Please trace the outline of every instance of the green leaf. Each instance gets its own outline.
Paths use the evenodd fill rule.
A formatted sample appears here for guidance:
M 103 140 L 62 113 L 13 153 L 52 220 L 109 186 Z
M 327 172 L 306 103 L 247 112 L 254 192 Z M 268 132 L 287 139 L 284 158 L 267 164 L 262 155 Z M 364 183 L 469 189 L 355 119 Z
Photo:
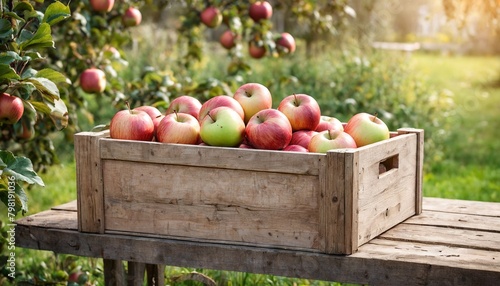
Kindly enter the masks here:
M 13 89 L 17 90 L 21 98 L 25 100 L 29 99 L 34 90 L 36 90 L 36 88 L 32 83 L 28 82 L 18 82 L 14 85 Z
M 10 187 L 12 192 L 12 186 L 14 187 L 13 191 L 15 203 L 14 212 L 15 216 L 20 210 L 24 215 L 28 210 L 28 198 L 24 190 L 20 184 L 16 183 L 12 184 L 11 182 Z M 6 176 L 5 178 L 0 178 L 0 200 L 7 206 L 9 202 L 9 182 Z M 14 219 L 14 217 L 9 217 L 9 219 Z
M 60 94 L 57 85 L 49 79 L 40 77 L 35 77 L 27 79 L 28 82 L 32 82 L 36 87 L 38 91 L 42 94 L 44 98 L 51 102 L 60 98 Z
M 36 173 L 33 169 L 33 166 L 29 158 L 16 156 L 12 153 L 8 151 L 4 150 L 0 150 L 0 164 L 5 166 L 2 171 L 2 175 L 13 176 L 16 181 L 21 181 L 25 182 L 29 184 L 36 184 L 44 187 L 44 182 Z
M 36 76 L 42 78 L 46 78 L 50 80 L 56 84 L 62 84 L 64 83 L 71 84 L 71 81 L 65 76 L 63 74 L 52 69 L 47 68 L 39 71 L 36 75 Z
M 47 23 L 52 26 L 53 25 L 69 17 L 70 17 L 71 13 L 69 6 L 67 6 L 58 1 L 49 5 L 45 12 L 45 14 L 43 20 L 44 23 Z
M 0 64 L 0 82 L 3 82 L 7 80 L 16 80 L 20 79 L 19 75 L 16 73 L 14 69 L 7 64 Z
M 49 115 L 50 115 L 51 110 L 49 106 L 43 102 L 37 101 L 32 101 L 30 100 L 29 102 L 35 109 L 37 111 L 44 114 Z
M 47 106 L 51 109 L 50 113 L 50 117 L 52 120 L 55 126 L 58 130 L 60 130 L 68 126 L 69 114 L 67 108 L 63 100 L 57 99 L 59 100 L 55 100 L 53 105 L 47 102 Z
M 4 64 L 9 65 L 13 62 L 17 60 L 21 60 L 22 59 L 16 52 L 12 51 L 6 51 L 8 52 L 4 52 L 0 53 L 0 64 Z
M 21 76 L 21 80 L 22 78 L 23 80 L 35 77 L 38 72 L 38 71 L 30 67 L 27 67 L 23 72 Z
M 0 19 L 0 38 L 9 38 L 14 32 L 14 30 L 12 28 L 12 24 L 6 19 L 2 19 L 4 18 Z
M 32 5 L 28 2 L 24 1 L 18 1 L 12 10 L 18 14 L 23 15 L 27 12 L 31 12 L 35 10 L 34 9 Z
M 49 24 L 47 23 L 42 23 L 32 38 L 20 44 L 20 49 L 23 50 L 36 49 L 41 48 L 50 47 L 54 48 L 54 41 L 52 40 L 51 29 Z

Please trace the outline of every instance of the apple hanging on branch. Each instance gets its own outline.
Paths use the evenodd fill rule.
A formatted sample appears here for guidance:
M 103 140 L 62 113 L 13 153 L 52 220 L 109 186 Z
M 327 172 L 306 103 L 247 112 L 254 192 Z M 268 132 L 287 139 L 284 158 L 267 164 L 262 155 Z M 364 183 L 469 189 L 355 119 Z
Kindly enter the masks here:
M 18 122 L 21 118 L 24 112 L 24 108 L 23 101 L 19 97 L 11 95 L 3 92 L 0 96 L 0 124 L 4 123 L 9 124 L 14 124 Z
M 142 14 L 139 9 L 138 9 L 134 7 L 129 7 L 124 13 L 122 16 L 122 23 L 125 27 L 129 27 L 138 26 L 142 21 Z
M 106 87 L 106 77 L 105 73 L 101 70 L 93 67 L 85 70 L 81 73 L 79 78 L 81 89 L 88 93 L 100 93 L 104 91 Z
M 200 13 L 200 18 L 202 23 L 208 27 L 213 28 L 217 27 L 222 23 L 223 17 L 221 12 L 218 8 L 213 6 L 210 6 L 206 8 Z
M 112 9 L 114 5 L 115 0 L 89 0 L 90 4 L 93 10 L 97 12 L 110 12 Z
M 266 20 L 271 18 L 273 13 L 273 9 L 271 4 L 269 2 L 265 1 L 257 1 L 253 3 L 252 3 L 249 8 L 249 13 L 250 19 L 251 17 L 253 21 L 258 22 L 262 20 Z

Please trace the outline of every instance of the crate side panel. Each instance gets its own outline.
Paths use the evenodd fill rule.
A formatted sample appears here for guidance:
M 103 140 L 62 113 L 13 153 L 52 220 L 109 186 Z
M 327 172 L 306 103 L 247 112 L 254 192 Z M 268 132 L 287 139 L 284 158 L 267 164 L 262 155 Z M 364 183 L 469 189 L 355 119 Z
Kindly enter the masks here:
M 317 244 L 318 234 L 318 177 L 314 176 L 198 167 L 144 163 L 110 160 L 105 160 L 103 164 L 106 214 L 106 230 L 129 231 L 149 234 L 250 243 L 311 248 Z
M 372 149 L 368 148 L 360 151 L 359 156 L 359 164 L 358 219 L 358 233 L 359 245 L 368 241 L 416 213 L 415 207 L 416 195 L 416 174 L 415 170 L 417 165 L 416 158 L 417 149 L 415 135 L 411 134 L 409 135 L 399 136 L 398 140 L 387 142 L 389 144 L 381 144 Z M 389 168 L 386 172 L 380 173 L 380 163 L 390 157 L 397 158 L 394 166 Z
M 152 142 L 145 142 L 122 140 L 115 140 L 107 138 L 101 141 L 101 158 L 106 159 L 123 160 L 154 163 L 193 166 L 199 166 L 240 170 L 249 170 L 297 174 L 318 175 L 320 160 L 323 154 L 262 150 L 220 147 L 205 146 L 178 144 L 168 144 Z
M 74 135 L 76 170 L 77 198 L 78 205 L 77 209 L 78 213 L 78 225 L 79 231 L 85 232 L 100 233 L 104 232 L 104 204 L 102 184 L 102 174 L 100 153 L 99 149 L 100 138 L 108 135 L 108 131 L 95 133 L 87 132 L 78 133 Z

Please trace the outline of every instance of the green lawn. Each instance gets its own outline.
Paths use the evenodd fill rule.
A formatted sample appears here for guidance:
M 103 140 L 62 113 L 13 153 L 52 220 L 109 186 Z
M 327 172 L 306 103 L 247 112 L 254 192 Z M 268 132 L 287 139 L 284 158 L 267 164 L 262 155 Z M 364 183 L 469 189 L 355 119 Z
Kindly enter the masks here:
M 415 72 L 424 76 L 429 83 L 440 92 L 436 94 L 443 100 L 452 100 L 454 104 L 453 111 L 441 114 L 441 118 L 436 118 L 441 125 L 439 129 L 426 132 L 426 137 L 433 139 L 432 143 L 444 148 L 435 148 L 434 152 L 425 154 L 424 196 L 429 196 L 491 201 L 500 201 L 500 156 L 496 153 L 500 148 L 500 115 L 500 59 L 491 57 L 455 57 L 420 54 L 414 54 L 410 59 Z M 25 277 L 37 276 L 49 280 L 65 275 L 77 266 L 91 272 L 94 278 L 102 276 L 102 261 L 98 259 L 80 258 L 75 262 L 73 256 L 55 255 L 51 253 L 17 248 L 18 268 Z M 76 199 L 75 172 L 74 162 L 68 162 L 61 166 L 54 166 L 46 173 L 40 174 L 46 183 L 46 188 L 34 188 L 28 191 L 30 209 L 28 214 L 32 214 L 59 204 Z M 232 273 L 216 271 L 206 271 L 207 276 L 216 277 L 221 281 L 231 281 L 230 285 L 251 285 L 256 283 L 270 285 L 290 285 L 294 283 L 302 285 L 333 285 L 331 283 L 240 273 Z M 174 275 L 191 270 L 182 268 L 167 268 L 167 276 Z
M 435 134 L 443 148 L 443 153 L 437 154 L 424 154 L 430 159 L 426 161 L 432 163 L 426 171 L 424 183 L 424 195 L 429 196 L 489 201 L 500 201 L 500 145 L 500 59 L 496 57 L 476 57 L 442 56 L 416 54 L 411 59 L 416 70 L 424 74 L 429 82 L 440 90 L 444 90 L 455 103 L 452 112 L 443 114 L 443 128 Z

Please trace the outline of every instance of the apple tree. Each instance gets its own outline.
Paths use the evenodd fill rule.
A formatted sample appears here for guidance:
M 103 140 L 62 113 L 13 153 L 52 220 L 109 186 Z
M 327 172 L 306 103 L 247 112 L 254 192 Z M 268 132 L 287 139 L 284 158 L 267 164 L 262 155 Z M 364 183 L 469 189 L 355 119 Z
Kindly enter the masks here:
M 52 156 L 55 151 L 51 141 L 46 136 L 35 136 L 34 125 L 44 126 L 42 133 L 55 129 L 60 130 L 68 125 L 68 112 L 65 101 L 60 92 L 59 88 L 70 84 L 69 80 L 61 73 L 44 65 L 47 49 L 54 49 L 54 41 L 52 37 L 52 28 L 56 25 L 70 16 L 69 7 L 57 1 L 43 8 L 38 4 L 26 1 L 1 1 L 0 36 L 0 92 L 3 98 L 16 98 L 10 101 L 2 100 L 0 110 L 0 118 L 10 118 L 11 120 L 0 120 L 0 198 L 9 208 L 9 215 L 27 211 L 27 200 L 24 190 L 24 186 L 33 184 L 43 186 L 43 180 L 36 174 L 33 164 L 40 163 L 45 164 Z M 12 118 L 12 112 L 17 111 L 21 113 L 23 117 Z M 16 106 L 11 103 L 17 101 L 23 104 Z M 27 147 L 29 143 L 33 147 Z

